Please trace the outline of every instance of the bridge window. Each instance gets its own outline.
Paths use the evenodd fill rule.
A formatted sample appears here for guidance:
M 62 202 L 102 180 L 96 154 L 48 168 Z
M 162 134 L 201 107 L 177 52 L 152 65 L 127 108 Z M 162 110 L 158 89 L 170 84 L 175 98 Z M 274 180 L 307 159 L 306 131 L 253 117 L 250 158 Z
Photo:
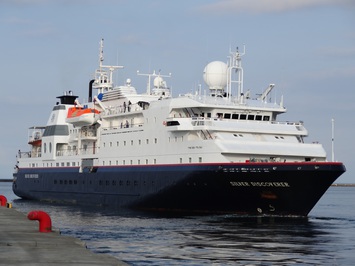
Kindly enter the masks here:
M 269 121 L 270 120 L 270 116 L 264 116 L 263 119 L 263 121 Z
M 238 119 L 239 118 L 239 114 L 232 114 L 232 119 Z

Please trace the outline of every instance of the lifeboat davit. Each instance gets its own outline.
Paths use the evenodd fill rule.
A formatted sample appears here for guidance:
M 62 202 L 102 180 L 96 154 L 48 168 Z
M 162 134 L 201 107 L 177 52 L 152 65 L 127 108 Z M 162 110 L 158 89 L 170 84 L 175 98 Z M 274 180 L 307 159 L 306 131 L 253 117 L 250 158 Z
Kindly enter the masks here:
M 99 118 L 99 116 L 100 112 L 98 110 L 91 108 L 76 107 L 73 107 L 69 108 L 66 120 L 67 123 L 71 123 L 75 126 L 86 126 L 94 124 Z

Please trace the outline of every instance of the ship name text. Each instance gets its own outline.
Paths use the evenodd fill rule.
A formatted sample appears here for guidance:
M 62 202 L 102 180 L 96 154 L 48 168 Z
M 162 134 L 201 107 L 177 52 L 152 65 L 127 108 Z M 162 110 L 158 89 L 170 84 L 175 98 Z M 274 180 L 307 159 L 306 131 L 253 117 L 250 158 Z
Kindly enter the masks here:
M 202 149 L 202 146 L 188 146 L 188 149 Z
M 288 182 L 234 182 L 232 181 L 230 182 L 231 186 L 246 187 L 291 187 Z
M 25 174 L 25 178 L 39 178 L 39 175 L 37 174 Z

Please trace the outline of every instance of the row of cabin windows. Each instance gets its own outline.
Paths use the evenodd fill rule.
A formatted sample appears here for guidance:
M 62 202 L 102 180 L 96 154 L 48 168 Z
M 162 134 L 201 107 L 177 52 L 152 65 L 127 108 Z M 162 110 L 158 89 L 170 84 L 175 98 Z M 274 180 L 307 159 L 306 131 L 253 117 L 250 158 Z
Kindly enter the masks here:
M 135 180 L 131 181 L 132 180 L 111 180 L 113 181 L 105 180 L 99 180 L 98 184 L 101 186 L 124 186 L 124 185 L 128 186 L 135 185 L 133 186 L 137 186 L 139 185 L 139 181 Z M 82 182 L 78 182 L 78 180 L 56 180 L 56 178 L 53 182 L 56 186 L 57 184 L 62 185 L 74 185 L 81 184 L 79 183 L 85 184 L 85 180 L 82 180 Z M 149 183 L 154 186 L 155 185 L 155 181 L 148 182 L 144 180 L 144 181 L 141 182 L 141 185 L 149 185 Z M 91 186 L 93 182 L 91 180 L 88 182 Z
M 108 160 L 110 161 L 103 161 L 102 164 L 104 166 L 132 165 L 136 164 L 138 165 L 145 164 L 147 165 L 151 163 L 152 164 L 157 164 L 157 160 L 153 158 L 153 161 L 149 161 L 148 159 L 143 160 L 139 159 L 137 161 L 131 160 L 122 160 L 122 164 L 119 164 L 119 160 L 114 161 Z M 43 163 L 43 167 L 54 167 L 52 166 L 59 167 L 71 167 L 80 166 L 80 162 L 62 162 L 60 163 L 59 162 L 55 163 L 55 165 L 52 163 Z M 189 163 L 193 163 L 195 162 L 192 157 L 188 157 L 187 161 Z M 33 163 L 29 165 L 31 166 L 29 167 L 38 167 L 38 163 Z M 186 162 L 183 158 L 179 158 L 179 163 L 186 163 Z M 198 158 L 197 162 L 202 163 L 202 157 L 198 157 Z
M 109 160 L 106 165 L 106 161 L 103 161 L 102 164 L 103 166 L 124 165 L 135 165 L 133 164 L 139 165 L 146 164 L 146 165 L 150 164 L 149 160 L 147 159 L 143 160 L 139 159 L 137 161 L 131 160 L 122 160 L 122 165 L 121 163 L 120 165 L 118 160 L 114 161 L 116 162 Z M 189 163 L 193 163 L 195 162 L 192 157 L 188 157 L 187 162 Z M 179 158 L 179 163 L 186 163 L 186 160 L 182 159 L 184 158 Z M 197 163 L 202 163 L 202 157 L 198 157 Z M 153 159 L 153 163 L 151 164 L 157 164 L 157 163 L 156 159 Z
M 129 186 L 146 186 L 148 185 L 155 186 L 155 181 L 153 180 L 149 181 L 143 180 L 144 181 L 132 180 L 99 180 L 98 185 L 101 186 Z M 85 185 L 85 180 L 81 180 L 81 182 L 77 180 L 60 180 L 54 179 L 56 180 L 53 180 L 54 185 L 76 185 L 80 184 Z M 187 186 L 191 186 L 191 185 L 195 186 L 200 184 L 193 182 L 195 183 L 186 183 Z M 90 185 L 94 184 L 93 183 L 92 180 L 88 181 L 89 186 Z M 206 183 L 201 183 L 200 185 L 206 186 L 208 184 Z
M 234 137 L 244 137 L 244 135 L 242 134 L 233 134 Z M 275 139 L 286 139 L 282 136 L 274 136 Z
M 176 142 L 180 141 L 184 141 L 184 137 L 182 136 L 178 137 L 176 136 L 173 138 L 169 137 L 169 142 L 175 141 Z M 121 142 L 123 146 L 127 146 L 128 144 L 128 143 L 132 146 L 135 144 L 134 140 L 130 140 L 130 142 L 124 141 Z M 109 147 L 114 147 L 114 143 L 112 142 L 110 142 L 108 143 Z M 118 147 L 120 146 L 120 142 L 118 141 L 117 141 L 115 146 Z M 154 144 L 158 144 L 158 141 L 156 137 L 154 140 Z M 146 139 L 145 144 L 150 144 L 149 139 Z M 142 145 L 142 140 L 138 140 L 138 145 Z M 106 143 L 104 141 L 103 143 L 103 147 L 106 147 Z
M 217 117 L 220 118 L 229 119 L 233 119 L 238 120 L 236 119 L 243 120 L 247 120 L 264 121 L 270 121 L 270 116 L 268 115 L 264 115 L 246 114 L 241 114 L 221 113 L 217 113 Z
M 123 141 L 122 140 L 121 145 L 126 146 L 127 146 L 128 142 L 127 141 Z M 113 142 L 109 142 L 109 147 L 113 147 L 114 145 L 114 143 Z M 138 145 L 142 145 L 143 141 L 139 139 L 138 141 Z M 149 139 L 146 139 L 144 143 L 147 144 L 151 143 L 150 142 Z M 134 144 L 134 140 L 130 140 L 130 142 L 129 142 L 132 147 Z M 116 141 L 116 145 L 115 145 L 116 147 L 120 146 L 120 142 L 118 141 Z M 157 144 L 158 142 L 157 138 L 154 139 L 154 144 Z M 104 141 L 103 143 L 103 147 L 106 147 L 106 143 Z
M 219 118 L 241 120 L 248 120 L 265 121 L 270 121 L 270 115 L 264 115 L 246 114 L 228 113 L 217 113 L 217 117 Z M 208 114 L 202 113 L 201 112 L 201 116 L 204 117 L 211 118 L 211 113 L 206 113 Z
M 56 162 L 58 163 L 44 163 L 43 162 L 42 167 L 71 167 L 80 166 L 80 163 L 78 162 L 60 162 L 62 163 Z M 31 162 L 30 167 L 38 167 L 38 163 L 32 163 Z

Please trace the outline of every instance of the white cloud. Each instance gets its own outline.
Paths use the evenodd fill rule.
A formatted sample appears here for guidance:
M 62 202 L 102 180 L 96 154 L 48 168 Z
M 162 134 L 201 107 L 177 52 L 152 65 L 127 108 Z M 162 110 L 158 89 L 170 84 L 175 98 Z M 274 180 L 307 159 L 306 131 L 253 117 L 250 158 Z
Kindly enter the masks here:
M 238 13 L 242 12 L 257 13 L 271 13 L 289 11 L 297 10 L 305 8 L 309 8 L 325 6 L 333 5 L 342 6 L 355 5 L 351 0 L 247 0 L 249 1 L 241 0 L 218 0 L 214 3 L 208 4 L 200 7 L 199 9 L 207 12 L 222 13 Z

